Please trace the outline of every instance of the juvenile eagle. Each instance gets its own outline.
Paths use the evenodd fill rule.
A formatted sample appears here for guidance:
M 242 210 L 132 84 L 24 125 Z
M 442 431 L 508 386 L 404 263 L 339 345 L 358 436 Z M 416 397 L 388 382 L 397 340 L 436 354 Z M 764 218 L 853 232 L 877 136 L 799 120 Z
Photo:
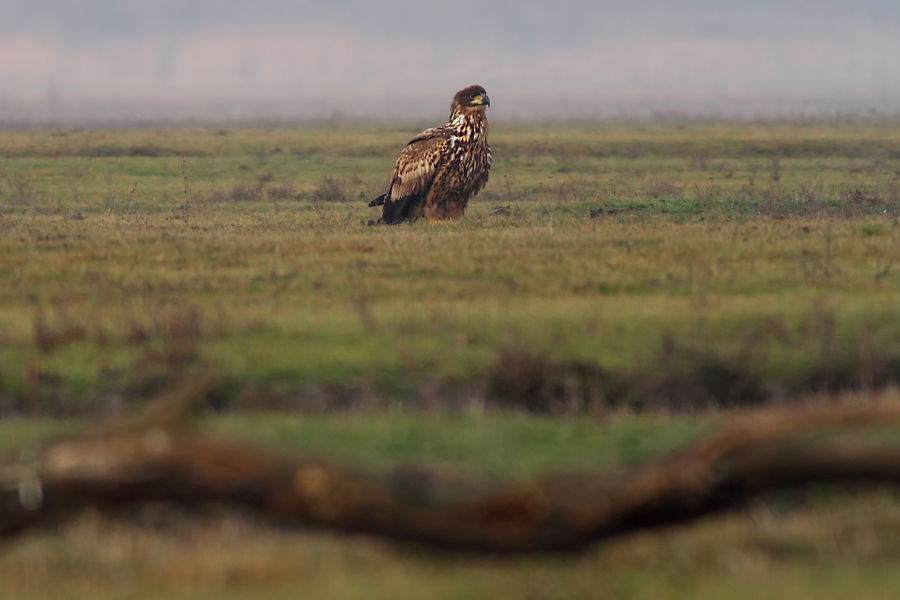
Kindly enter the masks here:
M 459 91 L 452 100 L 450 118 L 445 126 L 425 130 L 408 143 L 401 152 L 396 162 L 388 191 L 371 202 L 369 206 L 383 206 L 381 223 L 394 224 L 423 217 L 433 220 L 457 219 L 464 214 L 469 198 L 477 194 L 487 183 L 491 164 L 491 152 L 487 139 L 488 124 L 485 112 L 491 101 L 482 86 L 474 85 Z

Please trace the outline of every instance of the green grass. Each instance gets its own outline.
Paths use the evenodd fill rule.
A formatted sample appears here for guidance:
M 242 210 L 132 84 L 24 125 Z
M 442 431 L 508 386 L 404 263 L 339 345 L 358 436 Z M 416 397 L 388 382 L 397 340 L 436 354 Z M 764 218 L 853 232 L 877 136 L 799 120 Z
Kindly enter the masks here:
M 603 423 L 587 420 L 556 421 L 521 415 L 499 415 L 488 417 L 475 415 L 433 416 L 370 413 L 333 416 L 242 415 L 215 420 L 209 426 L 211 433 L 243 438 L 290 449 L 294 452 L 377 467 L 413 462 L 469 472 L 478 472 L 504 479 L 534 476 L 553 470 L 566 469 L 576 470 L 600 468 L 614 464 L 635 464 L 710 431 L 709 419 L 683 420 L 661 419 L 626 419 Z
M 146 397 L 184 369 L 207 368 L 220 378 L 222 402 L 239 404 L 248 398 L 281 406 L 312 406 L 337 385 L 354 398 L 371 392 L 384 406 L 398 400 L 416 404 L 429 394 L 491 396 L 499 374 L 526 354 L 562 368 L 540 385 L 560 390 L 579 365 L 595 365 L 605 399 L 644 406 L 652 396 L 641 385 L 696 379 L 713 402 L 727 402 L 706 372 L 719 367 L 745 383 L 738 400 L 833 387 L 882 385 L 900 374 L 900 190 L 900 126 L 613 123 L 500 126 L 490 134 L 496 159 L 490 184 L 458 223 L 367 227 L 378 212 L 365 205 L 385 184 L 398 149 L 419 127 L 317 128 L 253 130 L 0 131 L 0 281 L 0 389 L 0 401 L 16 410 L 63 413 L 95 410 L 102 397 Z
M 634 464 L 710 431 L 718 417 L 631 416 L 614 404 L 692 410 L 702 406 L 788 397 L 811 390 L 878 387 L 900 377 L 900 124 L 854 125 L 651 123 L 509 124 L 491 130 L 495 161 L 491 182 L 460 223 L 367 227 L 377 212 L 364 206 L 385 184 L 398 149 L 425 125 L 247 130 L 3 131 L 0 139 L 0 412 L 50 414 L 117 412 L 200 369 L 218 381 L 210 399 L 216 406 L 300 408 L 312 412 L 369 407 L 343 414 L 227 413 L 202 424 L 207 432 L 375 468 L 411 461 L 498 478 L 529 477 L 552 471 Z M 58 530 L 34 532 L 0 552 L 0 598 L 415 598 L 895 598 L 900 513 L 890 492 L 835 499 L 819 494 L 802 510 L 774 510 L 772 503 L 684 528 L 612 541 L 579 558 L 544 560 L 452 559 L 368 540 L 266 529 L 242 517 L 216 511 L 198 520 L 149 511 L 114 521 L 92 513 Z M 0 420 L 0 453 L 10 453 L 33 440 L 71 433 L 82 420 Z M 482 409 L 487 401 L 572 413 L 600 406 L 611 418 L 554 420 Z
M 257 413 L 211 416 L 200 423 L 201 432 L 229 439 L 238 439 L 299 454 L 379 468 L 414 462 L 506 479 L 533 477 L 551 470 L 573 470 L 601 468 L 619 464 L 633 465 L 708 433 L 720 419 L 709 416 L 704 418 L 632 417 L 618 416 L 602 422 L 586 419 L 555 420 L 520 414 L 484 414 L 432 415 L 417 413 L 378 412 L 366 414 L 354 413 L 339 415 L 295 415 L 283 413 Z M 7 456 L 27 444 L 77 432 L 87 424 L 76 420 L 26 419 L 0 419 L 0 454 Z

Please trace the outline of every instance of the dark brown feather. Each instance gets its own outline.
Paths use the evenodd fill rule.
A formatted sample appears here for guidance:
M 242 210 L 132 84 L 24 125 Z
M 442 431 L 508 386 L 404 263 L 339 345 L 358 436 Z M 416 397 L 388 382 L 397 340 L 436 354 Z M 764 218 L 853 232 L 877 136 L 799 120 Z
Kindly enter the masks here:
M 450 118 L 444 126 L 423 131 L 405 146 L 397 159 L 390 184 L 386 193 L 372 201 L 369 206 L 383 205 L 382 223 L 393 224 L 424 217 L 434 220 L 457 219 L 464 214 L 469 198 L 477 194 L 487 184 L 491 162 L 491 154 L 487 139 L 488 126 L 485 111 L 490 101 L 482 86 L 471 86 L 457 93 L 452 101 Z

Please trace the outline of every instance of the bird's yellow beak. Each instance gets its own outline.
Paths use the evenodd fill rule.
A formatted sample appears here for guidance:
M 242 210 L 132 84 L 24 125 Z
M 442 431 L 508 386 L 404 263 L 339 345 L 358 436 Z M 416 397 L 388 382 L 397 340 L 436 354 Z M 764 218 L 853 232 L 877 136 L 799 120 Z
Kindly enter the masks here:
M 477 95 L 473 100 L 473 104 L 479 105 L 490 106 L 490 100 L 488 94 Z

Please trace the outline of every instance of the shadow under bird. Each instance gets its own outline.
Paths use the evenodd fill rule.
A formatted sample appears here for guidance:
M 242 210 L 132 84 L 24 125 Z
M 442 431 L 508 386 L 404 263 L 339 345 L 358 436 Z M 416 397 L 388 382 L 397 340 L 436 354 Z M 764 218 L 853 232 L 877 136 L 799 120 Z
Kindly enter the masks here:
M 492 157 L 487 138 L 488 128 L 486 110 L 490 105 L 490 100 L 483 86 L 474 85 L 457 92 L 452 101 L 450 117 L 446 125 L 425 130 L 408 143 L 401 152 L 395 164 L 390 184 L 387 192 L 370 202 L 369 207 L 383 206 L 381 223 L 393 224 L 425 218 L 431 221 L 456 220 L 464 215 L 469 199 L 483 189 L 488 180 Z

